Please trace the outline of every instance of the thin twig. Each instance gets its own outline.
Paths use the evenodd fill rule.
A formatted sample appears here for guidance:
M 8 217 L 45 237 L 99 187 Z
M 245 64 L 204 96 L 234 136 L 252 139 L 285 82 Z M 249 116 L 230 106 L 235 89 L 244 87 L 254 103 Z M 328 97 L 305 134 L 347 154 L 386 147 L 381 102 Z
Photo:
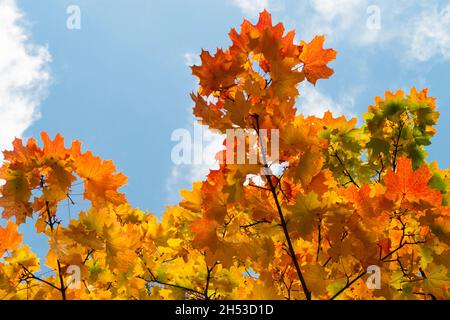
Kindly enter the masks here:
M 397 158 L 399 150 L 399 145 L 404 125 L 403 121 L 400 121 L 399 127 L 399 131 L 397 137 L 397 138 L 394 144 L 394 148 L 392 164 L 393 169 L 394 173 L 396 171 L 397 163 Z
M 337 159 L 341 166 L 343 170 L 345 176 L 351 180 L 346 184 L 350 183 L 354 184 L 358 189 L 360 188 L 359 184 L 356 182 L 346 167 L 343 161 L 339 155 L 337 151 L 336 152 L 332 146 L 331 148 L 333 151 L 333 156 Z

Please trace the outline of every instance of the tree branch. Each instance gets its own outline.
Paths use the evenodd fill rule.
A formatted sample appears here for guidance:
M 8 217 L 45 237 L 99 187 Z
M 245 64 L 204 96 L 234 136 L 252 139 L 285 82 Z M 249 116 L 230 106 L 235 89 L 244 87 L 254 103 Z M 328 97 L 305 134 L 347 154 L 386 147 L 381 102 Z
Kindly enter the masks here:
M 60 262 L 58 258 L 57 261 L 57 275 L 59 279 L 60 285 L 59 291 L 61 292 L 62 300 L 66 300 L 66 288 L 64 283 L 64 279 L 62 273 L 61 263 Z M 53 218 L 52 217 L 50 210 L 49 202 L 47 200 L 46 203 L 46 210 L 48 217 L 48 224 L 50 227 L 52 234 L 54 234 L 54 224 L 57 223 L 57 220 Z
M 210 269 L 207 264 L 207 273 L 206 284 L 204 292 L 204 299 L 206 300 L 210 300 L 210 296 L 208 296 L 208 292 L 210 283 L 212 276 L 212 272 L 215 267 L 218 263 L 216 262 Z
M 24 265 L 20 264 L 19 264 L 25 272 L 26 273 L 24 277 L 20 280 L 24 280 L 25 281 L 29 279 L 33 279 L 43 283 L 59 291 L 61 289 L 52 283 L 39 277 L 35 275 L 27 268 Z
M 179 285 L 175 284 L 172 284 L 165 281 L 160 280 L 156 277 L 147 264 L 142 258 L 143 258 L 141 254 L 139 255 L 142 261 L 151 278 L 152 279 L 147 279 L 143 276 L 139 276 L 137 277 L 149 283 L 156 283 L 161 285 L 170 287 L 180 289 L 195 295 L 199 297 L 204 297 L 204 292 L 201 292 L 197 290 Z
M 399 150 L 399 145 L 401 137 L 402 132 L 404 127 L 404 125 L 403 121 L 400 121 L 399 127 L 399 131 L 397 137 L 397 138 L 394 144 L 394 149 L 392 163 L 393 170 L 394 172 L 396 171 L 397 163 L 397 158 Z
M 255 226 L 261 224 L 267 224 L 272 222 L 266 220 L 262 220 L 260 221 L 256 221 L 252 223 L 245 225 L 240 226 L 240 228 L 247 229 Z
M 51 286 L 57 288 L 61 293 L 62 299 L 66 301 L 66 291 L 67 287 L 65 286 L 64 279 L 62 273 L 62 268 L 59 259 L 56 259 L 57 263 L 57 277 L 59 278 L 60 286 L 59 288 L 53 285 Z M 56 214 L 54 217 L 51 213 L 49 200 L 45 202 L 45 207 L 48 221 L 46 221 L 50 228 L 52 235 L 54 234 L 54 228 L 55 224 L 58 224 L 59 222 L 56 218 Z M 40 179 L 40 186 L 43 191 L 46 187 L 45 182 L 45 177 L 43 174 Z M 48 282 L 44 282 L 44 283 L 49 284 Z
M 354 185 L 359 189 L 360 187 L 359 185 L 354 179 L 346 167 L 343 161 L 336 150 L 332 147 L 331 148 L 333 151 L 333 155 L 338 161 L 343 169 L 344 175 L 351 180 L 347 183 L 351 183 Z
M 157 278 L 147 266 L 147 271 L 148 271 L 151 277 L 151 279 L 150 280 L 143 278 L 145 277 L 140 276 L 138 277 L 149 283 L 155 283 L 166 286 L 183 290 L 187 292 L 189 292 L 198 296 L 202 296 L 205 294 L 201 292 L 194 289 L 185 287 L 180 285 L 168 283 L 169 282 L 162 281 L 158 279 Z
M 346 290 L 351 287 L 354 283 L 363 277 L 367 272 L 366 271 L 362 271 L 357 277 L 350 281 L 348 277 L 347 282 L 345 286 L 337 292 L 334 296 L 330 298 L 330 300 L 334 300 L 336 298 Z
M 311 300 L 311 293 L 308 289 L 307 285 L 300 268 L 299 264 L 297 260 L 295 251 L 292 243 L 284 216 L 278 197 L 275 186 L 272 180 L 270 175 L 264 175 L 269 184 L 269 188 L 271 192 L 277 208 L 282 227 L 288 247 L 290 255 L 295 267 L 298 277 L 307 300 Z M 253 115 L 253 117 L 256 121 L 256 126 L 257 132 L 259 139 L 261 151 L 263 158 L 265 168 L 269 168 L 268 167 L 265 150 L 263 150 L 263 145 L 261 140 L 259 123 L 259 119 L 258 115 Z
M 321 227 L 322 221 L 321 219 L 318 225 L 318 243 L 316 255 L 316 263 L 318 263 L 319 259 L 319 257 L 321 249 L 321 243 L 322 239 L 321 232 Z
M 406 241 L 401 244 L 395 249 L 380 259 L 380 261 L 385 262 L 387 262 L 387 259 L 393 255 L 395 253 L 407 245 L 413 245 L 425 243 L 425 241 L 408 242 Z M 357 281 L 363 277 L 367 272 L 363 270 L 356 278 L 351 281 L 350 282 L 348 278 L 346 285 L 333 296 L 330 300 L 333 300 L 341 294 L 350 287 Z

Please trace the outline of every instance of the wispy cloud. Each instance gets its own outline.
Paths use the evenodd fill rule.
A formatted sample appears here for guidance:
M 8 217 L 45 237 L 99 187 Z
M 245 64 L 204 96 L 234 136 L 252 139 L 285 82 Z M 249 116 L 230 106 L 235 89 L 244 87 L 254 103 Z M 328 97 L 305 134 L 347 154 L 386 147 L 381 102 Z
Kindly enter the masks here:
M 183 56 L 185 63 L 186 66 L 200 65 L 201 63 L 200 54 L 198 54 L 190 52 L 187 52 L 183 54 Z
M 23 133 L 39 116 L 38 107 L 46 93 L 50 77 L 48 69 L 48 65 L 51 59 L 48 49 L 44 46 L 33 44 L 30 39 L 30 35 L 25 26 L 25 18 L 14 0 L 0 0 L 0 119 L 0 149 L 9 148 L 14 137 L 20 137 Z
M 421 61 L 426 61 L 435 58 L 442 58 L 446 60 L 450 59 L 450 3 L 440 11 L 436 6 L 421 13 L 419 17 L 415 19 L 411 29 L 413 31 L 405 34 L 409 40 L 410 46 L 408 53 L 409 57 Z
M 316 34 L 327 34 L 331 43 L 345 43 L 361 46 L 371 46 L 376 44 L 391 45 L 402 50 L 401 60 L 406 57 L 409 61 L 428 61 L 434 58 L 440 58 L 446 60 L 450 60 L 450 5 L 442 6 L 441 1 L 431 0 L 426 3 L 416 0 L 400 1 L 380 0 L 376 1 L 360 0 L 311 0 L 297 5 L 298 13 L 301 17 L 298 28 L 304 38 L 311 38 Z
M 203 181 L 206 177 L 210 170 L 218 169 L 219 165 L 215 157 L 218 152 L 224 148 L 223 145 L 224 136 L 214 133 L 205 126 L 201 125 L 194 120 L 190 127 L 184 128 L 189 132 L 190 143 L 184 145 L 190 155 L 191 162 L 186 164 L 173 164 L 171 172 L 166 182 L 166 188 L 169 199 L 168 200 L 169 203 L 176 203 L 179 199 L 179 191 L 183 188 L 189 188 L 194 181 Z M 174 142 L 174 147 L 180 142 Z
M 298 12 L 303 20 L 299 20 L 301 34 L 305 38 L 311 38 L 317 34 L 324 34 L 330 37 L 335 42 L 344 40 L 345 41 L 360 43 L 367 43 L 374 40 L 378 32 L 367 28 L 367 17 L 368 19 L 367 9 L 369 5 L 367 0 L 343 0 L 339 1 L 329 0 L 313 0 L 299 3 Z
M 307 116 L 312 115 L 320 117 L 326 112 L 328 111 L 332 112 L 333 116 L 343 115 L 352 116 L 351 111 L 354 106 L 354 99 L 352 96 L 348 95 L 341 97 L 336 101 L 331 97 L 323 93 L 316 87 L 308 83 L 303 83 L 299 86 L 300 96 L 297 102 L 297 105 L 299 112 Z
M 242 12 L 246 15 L 250 17 L 254 17 L 258 15 L 258 13 L 264 10 L 265 9 L 269 9 L 269 0 L 230 0 L 232 4 L 236 6 L 241 9 Z
M 170 203 L 175 203 L 179 201 L 179 191 L 185 188 L 190 188 L 192 183 L 196 181 L 201 181 L 205 179 L 210 170 L 214 169 L 218 169 L 219 166 L 215 156 L 219 151 L 223 149 L 223 144 L 224 136 L 213 132 L 195 120 L 191 115 L 192 110 L 190 105 L 187 111 L 188 117 L 184 128 L 178 128 L 184 131 L 189 137 L 189 143 L 184 146 L 190 154 L 190 163 L 177 164 L 173 163 L 171 171 L 166 180 L 166 189 L 168 197 L 167 201 Z M 200 54 L 189 52 L 183 54 L 184 65 L 188 66 L 199 65 L 201 64 Z M 173 147 L 175 147 L 182 141 L 173 141 Z M 199 86 L 196 79 L 193 83 L 193 87 Z

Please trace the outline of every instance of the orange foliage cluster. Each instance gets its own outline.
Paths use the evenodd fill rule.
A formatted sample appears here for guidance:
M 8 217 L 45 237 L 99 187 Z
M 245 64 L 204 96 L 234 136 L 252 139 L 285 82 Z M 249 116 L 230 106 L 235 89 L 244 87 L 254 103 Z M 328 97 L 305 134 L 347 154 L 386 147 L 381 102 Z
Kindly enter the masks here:
M 182 191 L 183 201 L 165 211 L 160 221 L 151 214 L 131 207 L 118 189 L 126 183 L 126 177 L 117 172 L 112 162 L 102 160 L 88 152 L 83 153 L 77 140 L 68 149 L 59 135 L 53 140 L 43 133 L 43 148 L 31 138 L 24 146 L 21 140 L 14 141 L 14 150 L 4 152 L 5 161 L 0 171 L 3 216 L 9 223 L 0 229 L 0 298 L 13 299 L 422 299 L 448 299 L 450 169 L 440 169 L 436 163 L 427 163 L 425 148 L 434 134 L 438 116 L 434 99 L 413 88 L 407 96 L 402 90 L 377 98 L 364 117 L 365 123 L 359 128 L 355 119 L 334 118 L 330 112 L 321 117 L 304 117 L 297 108 L 298 84 L 306 80 L 312 83 L 332 76 L 333 70 L 327 66 L 336 56 L 335 50 L 323 48 L 324 36 L 317 36 L 310 42 L 294 43 L 294 31 L 286 33 L 282 24 L 273 25 L 270 14 L 263 11 L 257 24 L 244 21 L 239 32 L 234 29 L 230 31 L 231 46 L 214 54 L 204 51 L 201 55 L 201 65 L 191 68 L 201 83 L 197 93 L 191 94 L 195 103 L 194 114 L 209 128 L 223 133 L 232 127 L 259 133 L 263 129 L 278 129 L 280 137 L 279 162 L 286 164 L 276 175 L 261 175 L 261 168 L 273 169 L 274 163 L 242 164 L 221 164 L 219 169 L 210 172 L 204 182 L 195 182 L 191 191 Z M 49 252 L 42 263 L 23 242 L 16 226 L 34 219 L 37 231 L 49 238 Z M 82 188 L 82 197 L 89 205 L 68 222 L 68 203 L 72 204 L 76 187 Z M 380 268 L 380 287 L 374 290 L 366 285 L 367 268 L 374 265 Z M 79 271 L 78 278 L 69 272 L 76 266 Z M 44 265 L 53 272 L 42 273 Z

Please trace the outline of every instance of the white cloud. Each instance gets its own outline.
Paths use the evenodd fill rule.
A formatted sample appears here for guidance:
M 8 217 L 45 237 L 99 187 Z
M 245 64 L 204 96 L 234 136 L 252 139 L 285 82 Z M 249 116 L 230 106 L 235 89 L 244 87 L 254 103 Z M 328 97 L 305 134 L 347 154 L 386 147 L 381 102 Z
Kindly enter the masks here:
M 186 126 L 179 129 L 189 136 L 190 145 L 183 145 L 183 150 L 188 149 L 191 154 L 189 163 L 176 164 L 174 159 L 171 159 L 173 164 L 171 171 L 166 180 L 166 189 L 168 197 L 167 202 L 176 204 L 179 200 L 179 191 L 183 188 L 190 188 L 191 184 L 196 181 L 203 181 L 211 170 L 218 169 L 219 165 L 215 157 L 218 152 L 224 148 L 223 143 L 225 136 L 213 132 L 206 126 L 201 125 L 198 121 L 191 117 L 192 109 L 191 107 L 186 110 L 189 115 Z M 188 66 L 201 65 L 200 54 L 189 52 L 183 53 L 184 64 Z M 172 146 L 174 148 L 179 145 L 182 139 L 178 135 L 175 139 L 181 139 L 174 142 Z M 209 102 L 216 102 L 214 97 L 210 96 L 207 100 Z M 192 82 L 194 87 L 198 85 L 198 81 L 196 80 Z
M 257 16 L 258 14 L 259 13 L 265 9 L 269 9 L 269 0 L 231 0 L 231 3 L 241 9 L 242 12 L 246 15 L 253 17 Z
M 2 150 L 10 147 L 14 137 L 20 137 L 27 128 L 39 117 L 38 106 L 45 95 L 50 76 L 48 70 L 48 64 L 51 58 L 46 47 L 33 44 L 30 40 L 30 36 L 24 25 L 24 15 L 18 8 L 14 0 L 0 0 L 0 124 L 0 146 Z
M 400 50 L 404 53 L 398 58 L 405 59 L 405 53 L 409 61 L 428 61 L 434 58 L 450 59 L 450 4 L 443 8 L 438 0 L 428 1 L 426 4 L 418 0 L 407 0 L 396 1 L 380 0 L 376 1 L 360 0 L 312 0 L 307 2 L 303 2 L 298 5 L 298 13 L 300 17 L 298 29 L 301 33 L 303 38 L 308 39 L 317 34 L 327 34 L 329 43 L 348 43 L 361 46 L 372 45 L 382 46 L 388 44 L 394 45 L 397 52 Z M 373 21 L 377 22 L 376 27 Z
M 190 139 L 190 144 L 185 144 L 184 147 L 189 149 L 191 154 L 190 163 L 184 164 L 174 164 L 169 177 L 166 182 L 166 187 L 170 203 L 174 203 L 178 201 L 179 190 L 183 187 L 189 187 L 195 181 L 203 181 L 211 170 L 219 169 L 219 162 L 214 158 L 219 151 L 224 149 L 223 143 L 225 136 L 213 132 L 206 127 L 201 125 L 195 121 L 196 122 L 192 122 L 192 129 L 184 129 L 189 131 Z M 173 146 L 175 147 L 179 142 L 174 142 Z M 171 160 L 175 163 L 174 159 Z
M 185 65 L 190 66 L 188 67 L 195 65 L 200 65 L 201 63 L 200 55 L 195 53 L 190 52 L 186 52 L 183 56 L 183 57 L 185 61 Z
M 355 9 L 364 5 L 365 1 L 357 0 L 343 0 L 339 1 L 331 0 L 312 0 L 311 2 L 314 9 L 323 16 L 323 18 L 330 21 L 338 17 L 345 17 L 348 21 L 342 21 L 345 22 L 349 22 L 355 20 L 357 14 Z
M 303 82 L 299 87 L 300 96 L 297 102 L 298 112 L 303 114 L 307 116 L 312 115 L 322 117 L 326 111 L 332 111 L 333 116 L 337 116 L 342 115 L 353 116 L 350 112 L 354 105 L 354 99 L 350 96 L 345 96 L 340 98 L 339 101 L 336 101 L 330 97 L 321 92 L 314 86 L 308 83 Z
M 299 13 L 302 18 L 299 22 L 301 26 L 300 30 L 304 38 L 311 38 L 317 34 L 325 34 L 335 41 L 345 34 L 347 37 L 345 40 L 352 41 L 352 36 L 348 38 L 349 33 L 359 35 L 354 39 L 368 38 L 364 33 L 368 33 L 366 26 L 366 17 L 367 0 L 343 0 L 339 1 L 331 0 L 312 0 L 300 3 Z
M 421 61 L 426 61 L 436 57 L 446 59 L 444 60 L 450 59 L 450 5 L 448 5 L 440 11 L 435 7 L 422 13 L 419 18 L 414 20 L 415 21 L 412 28 L 413 32 L 408 33 L 408 37 L 410 45 L 408 53 L 409 57 Z

